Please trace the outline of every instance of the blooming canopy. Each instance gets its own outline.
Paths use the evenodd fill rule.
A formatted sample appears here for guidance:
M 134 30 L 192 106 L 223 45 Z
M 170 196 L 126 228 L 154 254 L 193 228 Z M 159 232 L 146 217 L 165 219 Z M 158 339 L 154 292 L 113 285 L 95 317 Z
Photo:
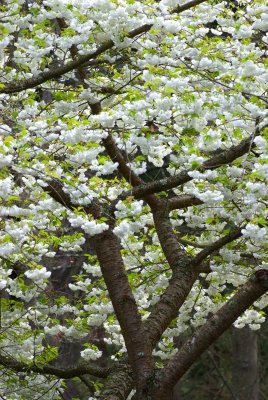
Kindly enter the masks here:
M 0 268 L 1 314 L 0 364 L 5 382 L 0 392 L 7 399 L 38 399 L 59 399 L 64 390 L 64 379 L 90 375 L 94 382 L 88 395 L 95 399 L 168 399 L 172 388 L 202 352 L 233 323 L 238 327 L 249 326 L 256 330 L 265 319 L 263 309 L 267 306 L 268 172 L 268 109 L 267 84 L 268 4 L 262 1 L 172 0 L 52 0 L 40 1 L 10 0 L 0 5 Z M 71 347 L 79 343 L 75 365 L 64 365 L 61 351 L 65 342 Z M 187 339 L 179 351 L 174 339 L 183 333 Z M 109 348 L 109 357 L 103 354 Z

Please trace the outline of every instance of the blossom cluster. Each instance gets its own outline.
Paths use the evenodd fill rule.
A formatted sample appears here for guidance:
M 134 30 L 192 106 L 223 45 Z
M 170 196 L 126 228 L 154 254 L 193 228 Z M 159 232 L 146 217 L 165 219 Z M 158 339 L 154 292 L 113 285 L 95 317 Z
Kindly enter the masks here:
M 249 278 L 253 272 L 267 267 L 268 203 L 268 115 L 267 104 L 268 72 L 266 58 L 268 39 L 268 6 L 259 0 L 249 3 L 239 0 L 236 11 L 225 2 L 203 1 L 179 13 L 177 6 L 188 1 L 164 0 L 157 1 L 107 0 L 46 0 L 42 2 L 11 0 L 0 8 L 0 114 L 0 289 L 3 296 L 1 307 L 1 345 L 13 359 L 23 363 L 47 364 L 55 358 L 61 343 L 86 343 L 79 355 L 87 362 L 97 360 L 103 355 L 93 334 L 102 330 L 103 340 L 113 361 L 127 351 L 121 330 L 96 252 L 96 241 L 110 234 L 118 245 L 120 257 L 141 318 L 145 323 L 172 280 L 173 274 L 165 252 L 172 239 L 162 239 L 157 226 L 151 197 L 135 195 L 135 186 L 150 187 L 152 181 L 160 180 L 164 188 L 153 197 L 161 200 L 161 210 L 169 219 L 168 228 L 173 230 L 179 254 L 190 260 L 239 227 L 242 236 L 213 251 L 200 267 L 201 274 L 193 285 L 171 325 L 167 328 L 153 354 L 157 360 L 168 360 L 177 352 L 174 338 L 203 325 L 211 314 L 217 312 Z M 4 373 L 0 395 L 10 400 L 26 398 L 35 399 L 26 386 L 40 387 L 44 400 L 56 399 L 57 393 L 64 390 L 62 382 L 29 373 L 26 383 L 20 383 L 21 378 L 11 371 L 12 380 Z M 267 304 L 267 296 L 263 296 L 235 322 L 235 326 L 241 328 L 248 325 L 254 330 L 259 329 L 265 318 L 262 310 Z M 14 391 L 19 386 L 20 396 L 6 394 L 5 386 Z M 172 177 L 178 182 L 171 187 Z

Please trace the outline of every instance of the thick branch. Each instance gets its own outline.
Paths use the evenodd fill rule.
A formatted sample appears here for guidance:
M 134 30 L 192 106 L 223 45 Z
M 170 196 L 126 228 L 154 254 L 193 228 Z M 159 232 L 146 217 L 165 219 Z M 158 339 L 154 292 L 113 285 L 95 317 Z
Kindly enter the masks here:
M 82 66 L 92 59 L 96 59 L 97 57 L 113 47 L 115 43 L 111 40 L 107 40 L 95 51 L 78 57 L 74 60 L 67 63 L 56 68 L 54 67 L 42 72 L 36 77 L 15 82 L 14 83 L 5 85 L 5 87 L 0 89 L 0 93 L 5 93 L 9 94 L 13 93 L 17 93 L 24 90 L 35 87 L 49 80 L 61 77 L 61 76 Z M 207 0 L 195 0 L 187 3 L 182 6 L 174 8 L 170 13 L 180 13 L 202 3 Z M 127 38 L 134 38 L 139 35 L 145 33 L 149 31 L 153 25 L 151 24 L 145 24 L 140 27 L 133 30 L 128 33 Z
M 218 339 L 225 330 L 227 330 L 236 319 L 268 290 L 268 270 L 261 270 L 256 272 L 248 282 L 241 287 L 233 297 L 200 328 L 196 331 L 192 337 L 188 339 L 178 352 L 169 362 L 159 375 L 158 382 L 159 387 L 153 396 L 154 400 L 166 400 L 176 382 L 180 379 L 193 363 L 214 341 Z
M 205 169 L 214 169 L 222 165 L 227 164 L 231 162 L 249 152 L 252 147 L 255 147 L 253 141 L 256 136 L 260 134 L 258 130 L 256 130 L 253 135 L 252 135 L 247 138 L 242 140 L 239 144 L 235 146 L 231 146 L 228 150 L 224 151 L 223 150 L 220 154 L 216 155 L 203 163 L 202 167 Z
M 164 254 L 171 268 L 172 269 L 177 268 L 181 260 L 185 258 L 187 259 L 185 251 L 179 242 L 176 234 L 175 234 L 170 221 L 168 204 L 164 201 L 162 201 L 162 207 L 160 207 L 156 210 L 153 213 L 154 222 L 157 234 Z
M 63 186 L 63 184 L 58 180 L 54 179 L 50 179 L 46 181 L 47 185 L 47 186 L 43 187 L 43 190 L 47 193 L 56 201 L 65 207 L 71 210 L 76 206 L 72 203 L 70 195 L 64 191 Z
M 134 187 L 138 185 L 141 185 L 145 182 L 137 175 L 136 175 L 128 165 L 122 153 L 116 144 L 113 137 L 110 132 L 107 137 L 102 142 L 108 154 L 113 161 L 118 163 L 118 170 L 123 176 L 126 180 L 128 182 Z M 145 199 L 152 209 L 159 205 L 159 201 L 156 197 L 152 195 L 147 195 L 149 196 L 145 196 Z
M 228 164 L 247 153 L 253 145 L 252 143 L 255 136 L 259 134 L 259 132 L 257 132 L 247 138 L 242 140 L 238 145 L 232 146 L 228 149 L 213 157 L 206 161 L 200 166 L 198 170 L 203 171 L 206 169 L 215 169 L 223 165 Z M 137 198 L 141 198 L 149 194 L 155 193 L 171 189 L 182 185 L 194 179 L 188 174 L 191 171 L 184 170 L 177 175 L 166 178 L 139 186 L 135 187 L 130 193 Z
M 18 361 L 11 357 L 1 354 L 0 357 L 0 363 L 3 367 L 8 368 L 14 371 L 21 372 L 31 372 L 44 375 L 44 374 L 53 375 L 65 379 L 69 379 L 83 375 L 88 374 L 92 375 L 99 378 L 106 378 L 109 374 L 110 370 L 107 368 L 92 366 L 85 364 L 79 365 L 66 369 L 62 369 L 49 365 L 29 365 L 22 362 Z
M 133 378 L 131 369 L 128 362 L 126 360 L 122 360 L 117 367 L 113 371 L 112 375 L 108 379 L 100 398 L 100 400 L 126 400 L 131 391 L 133 387 Z
M 0 89 L 0 93 L 15 93 L 31 88 L 35 87 L 49 80 L 61 77 L 63 75 L 78 68 L 89 61 L 96 58 L 100 55 L 114 46 L 114 42 L 112 40 L 108 40 L 102 44 L 96 51 L 80 56 L 74 60 L 67 63 L 56 68 L 54 67 L 41 73 L 36 77 L 20 81 L 5 85 L 5 87 Z M 140 27 L 129 32 L 127 36 L 129 38 L 133 38 L 141 34 L 149 31 L 152 25 L 147 24 Z
M 103 139 L 102 143 L 113 162 L 117 162 L 118 164 L 118 169 L 123 176 L 126 180 L 128 182 L 133 186 L 135 186 L 140 185 L 144 183 L 142 179 L 132 171 L 130 167 L 128 166 L 126 161 L 124 157 L 119 149 L 116 144 L 111 133 L 109 133 L 107 137 Z
M 189 258 L 178 241 L 177 235 L 175 234 L 170 221 L 169 212 L 168 208 L 163 207 L 153 212 L 154 221 L 157 234 L 164 254 L 172 270 L 172 277 L 170 280 L 169 285 L 154 308 L 146 322 L 146 328 L 150 337 L 151 342 L 155 345 L 172 320 L 177 316 L 178 311 L 184 302 L 198 276 L 197 272 L 190 268 L 188 268 L 189 264 Z
M 77 68 L 78 76 L 80 81 L 84 83 L 82 84 L 85 85 L 84 79 L 85 81 L 86 77 L 86 71 L 84 67 L 80 65 Z M 79 57 L 79 54 L 77 46 L 73 44 L 70 48 L 70 51 L 72 58 L 73 61 Z M 58 24 L 61 31 L 66 28 L 68 27 L 64 19 L 65 18 L 57 18 L 56 20 Z
M 212 246 L 200 252 L 196 259 L 191 259 L 186 256 L 180 245 L 171 225 L 169 217 L 169 206 L 165 201 L 161 201 L 161 206 L 153 211 L 155 225 L 162 248 L 167 259 L 173 271 L 173 275 L 170 281 L 169 285 L 147 320 L 145 326 L 147 332 L 152 346 L 155 346 L 157 342 L 172 320 L 177 317 L 179 309 L 184 302 L 200 272 L 199 269 L 201 262 L 214 251 L 240 236 L 239 232 L 229 234 L 225 237 L 220 239 Z M 102 397 L 102 399 L 116 400 L 119 399 L 115 390 L 116 384 L 113 377 L 110 382 L 113 382 L 114 386 L 110 392 L 108 397 Z M 130 194 L 138 193 L 140 187 L 133 188 Z M 158 185 L 159 181 L 151 184 L 143 185 L 146 189 L 152 185 Z M 182 178 L 180 174 L 180 179 L 191 179 L 186 172 Z M 246 154 L 245 145 L 245 140 L 240 143 Z M 162 183 L 168 181 L 177 177 L 174 177 L 162 180 Z M 249 150 L 252 137 L 247 145 Z M 145 193 L 153 193 L 154 191 L 148 191 Z M 239 146 L 240 155 L 242 150 Z M 107 388 L 112 386 L 109 384 Z M 129 392 L 125 391 L 126 395 Z
M 145 328 L 148 334 L 151 345 L 153 348 L 160 339 L 163 333 L 167 328 L 172 320 L 178 316 L 178 311 L 184 302 L 200 272 L 210 272 L 209 266 L 201 263 L 198 265 L 197 260 L 205 259 L 205 254 L 201 252 L 194 258 L 189 258 L 184 256 L 180 257 L 176 240 L 172 233 L 173 231 L 168 219 L 164 224 L 164 216 L 156 216 L 157 223 L 161 228 L 161 232 L 160 236 L 164 242 L 167 241 L 166 248 L 166 257 L 169 252 L 169 257 L 170 261 L 174 267 L 172 276 L 170 280 L 169 285 L 152 311 L 145 323 Z M 123 376 L 125 382 L 128 378 L 129 385 L 124 389 L 125 397 L 120 397 L 122 393 L 115 377 L 112 376 L 102 397 L 101 400 L 117 400 L 126 398 L 130 391 L 131 387 L 131 381 L 127 372 L 126 366 L 122 364 L 114 371 L 122 378 Z M 206 249 L 206 255 L 210 254 L 238 237 L 238 230 L 235 230 L 224 237 L 219 239 L 214 245 L 210 246 Z M 170 253 L 174 252 L 174 256 Z
M 174 271 L 173 275 L 169 282 L 169 285 L 145 322 L 145 327 L 148 333 L 151 343 L 155 346 L 160 339 L 163 333 L 168 327 L 173 319 L 175 319 L 178 315 L 179 310 L 184 303 L 192 287 L 198 276 L 199 272 L 189 268 L 185 261 L 185 268 L 181 268 Z
M 180 252 L 176 249 L 175 240 L 178 240 L 176 236 L 172 234 L 172 227 L 168 228 L 168 223 L 166 222 L 164 229 L 169 232 L 168 236 L 164 236 L 162 240 L 166 240 L 166 254 L 169 254 L 169 258 L 174 257 L 169 261 L 173 262 L 173 275 L 166 290 L 163 294 L 146 321 L 146 328 L 150 337 L 151 342 L 155 345 L 160 338 L 162 334 L 167 328 L 172 320 L 177 317 L 179 310 L 184 302 L 200 272 L 209 271 L 209 266 L 202 263 L 206 257 L 219 250 L 225 245 L 240 237 L 242 234 L 240 228 L 235 228 L 228 234 L 218 240 L 214 243 L 198 253 L 195 257 L 190 258 L 185 256 L 179 257 Z M 163 221 L 160 225 L 164 225 Z
M 114 308 L 115 313 L 119 322 L 127 349 L 130 364 L 132 368 L 137 389 L 142 389 L 151 373 L 153 366 L 152 349 L 146 332 L 143 326 L 136 302 L 129 284 L 127 275 L 124 269 L 123 261 L 120 252 L 120 242 L 110 229 L 102 234 L 94 237 L 94 245 L 104 279 Z

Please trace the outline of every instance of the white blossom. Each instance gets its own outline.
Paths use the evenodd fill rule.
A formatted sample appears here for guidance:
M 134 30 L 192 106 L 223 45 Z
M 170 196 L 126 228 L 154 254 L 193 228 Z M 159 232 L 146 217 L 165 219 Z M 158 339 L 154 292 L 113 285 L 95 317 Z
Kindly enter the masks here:
M 48 279 L 51 275 L 51 272 L 46 270 L 46 268 L 44 267 L 40 269 L 35 269 L 26 271 L 25 273 L 26 277 L 37 283 L 44 280 Z
M 102 355 L 102 351 L 91 348 L 88 348 L 80 352 L 82 358 L 86 360 L 87 361 L 91 360 L 95 360 L 101 357 Z

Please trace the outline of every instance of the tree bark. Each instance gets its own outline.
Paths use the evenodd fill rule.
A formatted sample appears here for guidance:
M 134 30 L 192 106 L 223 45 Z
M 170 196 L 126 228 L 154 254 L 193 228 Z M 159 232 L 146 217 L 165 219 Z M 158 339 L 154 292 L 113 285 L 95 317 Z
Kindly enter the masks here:
M 125 271 L 122 257 L 120 253 L 120 243 L 118 239 L 112 231 L 112 227 L 107 231 L 94 237 L 93 241 L 102 272 L 113 306 L 116 315 L 121 328 L 128 354 L 130 364 L 133 372 L 135 385 L 137 391 L 142 390 L 146 386 L 146 382 L 153 370 L 154 365 L 152 355 L 152 347 L 147 334 L 144 328 L 133 293 L 129 284 L 127 275 Z
M 188 339 L 177 353 L 169 361 L 164 369 L 162 369 L 157 378 L 158 381 L 155 385 L 156 389 L 152 396 L 154 400 L 168 400 L 175 384 L 180 379 L 193 363 L 212 343 L 218 339 L 225 330 L 229 328 L 234 321 L 252 304 L 262 295 L 267 292 L 268 270 L 259 270 L 251 277 L 247 283 L 242 286 L 230 300 L 211 317 L 207 321 L 204 325 L 196 330 L 193 336 Z
M 258 338 L 256 332 L 252 330 L 247 326 L 241 329 L 233 328 L 232 334 L 233 352 L 233 362 L 232 379 L 233 391 L 237 400 L 259 400 L 259 387 L 258 364 Z

